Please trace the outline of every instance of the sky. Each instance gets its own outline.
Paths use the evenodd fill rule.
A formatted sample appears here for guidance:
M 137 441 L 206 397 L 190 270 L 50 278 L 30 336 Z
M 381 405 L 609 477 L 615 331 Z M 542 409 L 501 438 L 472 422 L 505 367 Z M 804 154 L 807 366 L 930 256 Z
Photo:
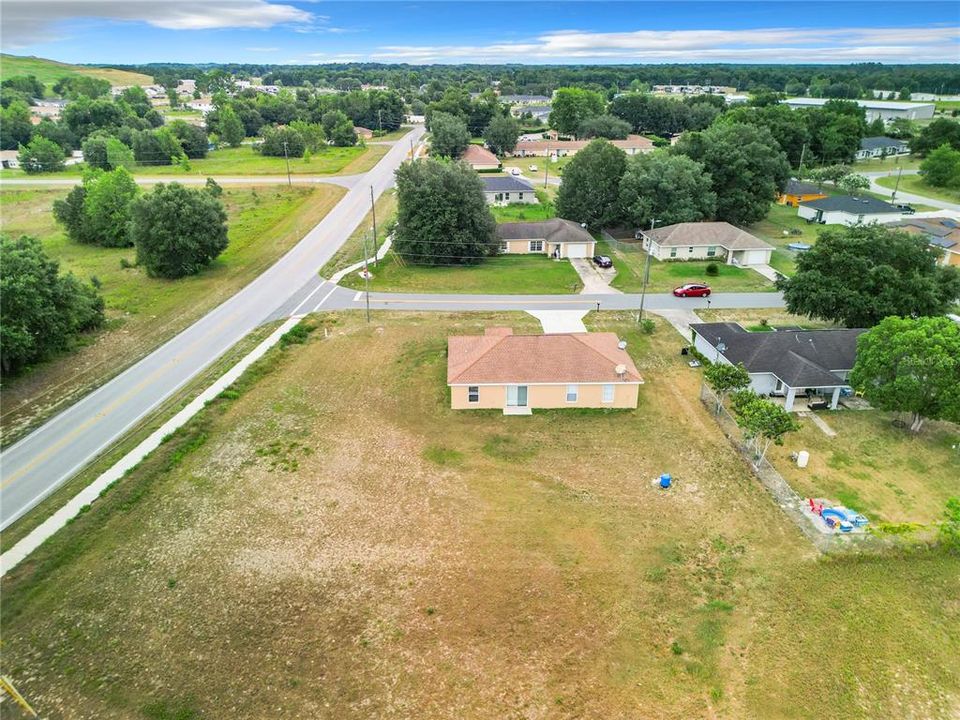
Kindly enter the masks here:
M 426 0 L 379 2 L 334 2 L 290 0 L 2 0 L 2 52 L 43 57 L 71 63 L 137 63 L 162 62 L 205 63 L 240 62 L 298 64 L 363 61 L 421 63 L 515 63 L 538 64 L 589 63 L 839 63 L 875 61 L 889 63 L 960 62 L 960 2 L 879 2 L 835 0 L 831 2 L 688 2 L 669 0 L 654 2 L 446 2 Z

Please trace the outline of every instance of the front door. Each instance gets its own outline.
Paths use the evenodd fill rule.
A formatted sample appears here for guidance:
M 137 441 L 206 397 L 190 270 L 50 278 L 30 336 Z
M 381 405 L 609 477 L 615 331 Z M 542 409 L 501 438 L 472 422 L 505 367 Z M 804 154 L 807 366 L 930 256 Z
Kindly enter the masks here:
M 522 386 L 512 385 L 507 387 L 507 406 L 512 407 L 527 407 L 527 386 Z

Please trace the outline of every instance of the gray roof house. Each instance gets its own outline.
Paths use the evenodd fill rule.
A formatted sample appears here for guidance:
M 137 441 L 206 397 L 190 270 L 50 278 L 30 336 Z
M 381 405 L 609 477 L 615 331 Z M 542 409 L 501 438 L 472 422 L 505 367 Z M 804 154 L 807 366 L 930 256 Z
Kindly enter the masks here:
M 909 145 L 905 142 L 901 140 L 882 136 L 874 137 L 863 138 L 860 144 L 860 148 L 854 156 L 858 159 L 866 159 L 874 157 L 879 157 L 909 154 Z
M 528 181 L 512 176 L 481 176 L 481 180 L 484 186 L 484 194 L 488 203 L 492 205 L 501 205 L 515 203 L 538 204 L 534 188 Z
M 711 362 L 742 363 L 749 374 L 753 391 L 761 395 L 783 397 L 785 410 L 794 410 L 797 396 L 829 398 L 829 407 L 835 410 L 842 390 L 849 387 L 847 379 L 855 364 L 857 339 L 864 329 L 785 330 L 762 332 L 749 332 L 736 323 L 719 322 L 691 324 L 695 348 Z
M 512 254 L 521 253 L 543 253 L 554 259 L 575 258 L 588 258 L 594 254 L 595 240 L 585 229 L 573 221 L 557 218 L 544 221 L 501 223 L 496 226 L 496 234 L 500 244 L 500 252 Z
M 638 232 L 644 248 L 651 256 L 660 260 L 680 260 L 725 259 L 726 264 L 747 266 L 768 264 L 774 247 L 743 230 L 725 222 L 686 222 Z
M 819 199 L 799 202 L 798 216 L 813 222 L 824 224 L 837 224 L 850 225 L 889 220 L 891 215 L 903 215 L 903 210 L 889 203 L 869 196 L 860 197 L 837 195 Z

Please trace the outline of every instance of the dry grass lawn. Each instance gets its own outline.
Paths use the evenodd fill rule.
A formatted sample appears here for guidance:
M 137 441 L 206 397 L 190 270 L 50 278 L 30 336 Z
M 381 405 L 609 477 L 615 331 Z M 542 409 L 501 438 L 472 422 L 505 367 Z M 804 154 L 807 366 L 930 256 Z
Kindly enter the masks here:
M 679 336 L 662 324 L 652 337 L 638 335 L 623 315 L 603 314 L 591 324 L 621 331 L 647 381 L 638 411 L 541 412 L 527 418 L 448 410 L 444 337 L 506 322 L 519 330 L 537 328 L 529 316 L 378 314 L 371 326 L 352 315 L 320 316 L 308 344 L 276 351 L 248 378 L 4 581 L 4 669 L 45 717 L 58 718 L 810 718 L 823 716 L 950 718 L 960 713 L 960 560 L 937 553 L 820 560 L 751 476 L 695 398 L 699 378 L 678 357 Z M 667 493 L 650 484 L 659 472 L 672 471 L 679 483 Z

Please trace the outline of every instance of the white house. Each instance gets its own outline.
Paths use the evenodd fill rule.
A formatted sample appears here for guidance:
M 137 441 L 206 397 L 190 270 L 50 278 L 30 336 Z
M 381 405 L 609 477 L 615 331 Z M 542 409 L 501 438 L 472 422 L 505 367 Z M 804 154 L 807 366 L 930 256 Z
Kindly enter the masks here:
M 866 110 L 866 121 L 871 122 L 879 118 L 886 122 L 900 118 L 915 120 L 933 118 L 935 107 L 934 103 L 899 102 L 872 100 L 852 100 Z M 816 107 L 823 107 L 830 99 L 822 98 L 795 97 L 786 99 L 783 103 L 794 109 Z
M 497 225 L 496 233 L 500 243 L 499 251 L 503 254 L 546 254 L 555 259 L 572 258 L 587 258 L 594 255 L 595 239 L 583 228 L 573 221 L 557 218 L 536 222 L 501 223 Z
M 687 222 L 639 232 L 644 250 L 656 259 L 670 261 L 717 259 L 727 264 L 744 266 L 769 264 L 774 247 L 739 228 L 724 222 Z
M 823 224 L 841 224 L 849 226 L 866 223 L 889 221 L 891 216 L 904 214 L 901 209 L 887 202 L 871 197 L 858 197 L 838 195 L 819 199 L 799 202 L 798 216 L 812 222 Z
M 20 167 L 19 158 L 18 159 L 19 151 L 17 150 L 0 150 L 0 166 L 9 169 L 15 169 Z
M 793 411 L 797 397 L 828 402 L 829 409 L 836 409 L 842 391 L 850 388 L 847 379 L 855 364 L 857 339 L 864 329 L 832 329 L 808 331 L 791 329 L 762 332 L 749 332 L 737 323 L 720 322 L 691 324 L 695 349 L 712 363 L 743 364 L 750 377 L 750 389 L 762 396 L 783 397 L 785 410 Z
M 487 202 L 492 205 L 502 205 L 518 203 L 529 204 L 537 204 L 538 200 L 532 185 L 526 181 L 512 176 L 481 176 L 481 180 L 484 186 L 484 192 Z
M 880 136 L 882 137 L 870 137 L 861 139 L 860 148 L 855 155 L 856 159 L 863 159 L 894 156 L 900 155 L 909 154 L 909 145 L 905 142 L 898 139 Z

